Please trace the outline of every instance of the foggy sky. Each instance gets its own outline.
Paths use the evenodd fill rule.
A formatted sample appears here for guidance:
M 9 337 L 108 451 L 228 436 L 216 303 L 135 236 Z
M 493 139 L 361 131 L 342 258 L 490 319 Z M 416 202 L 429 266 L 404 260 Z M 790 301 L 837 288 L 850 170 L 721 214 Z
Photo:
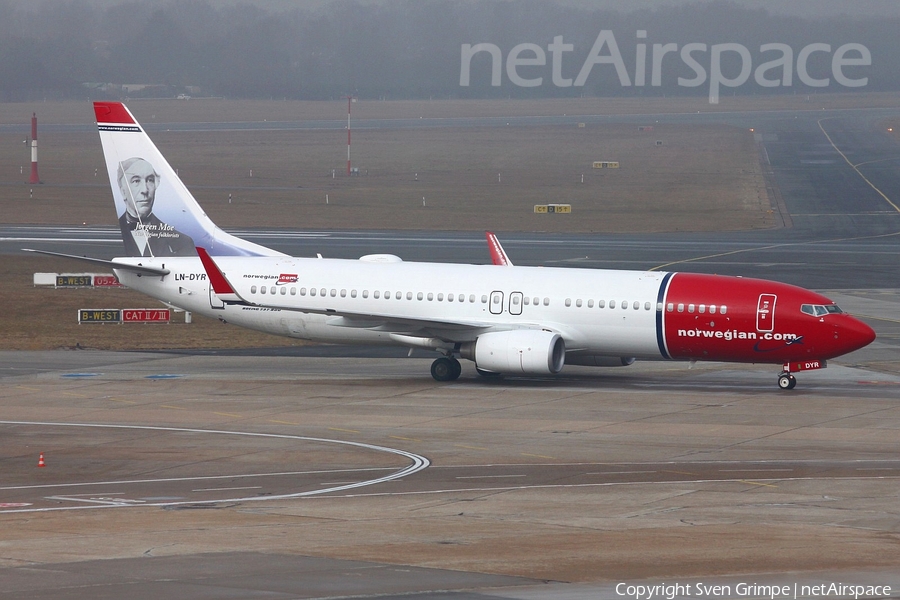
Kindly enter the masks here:
M 893 68 L 900 53 L 900 3 L 895 0 L 793 0 L 789 1 L 591 0 L 377 0 L 182 0 L 174 3 L 151 0 L 0 0 L 0 102 L 49 98 L 117 98 L 130 95 L 173 96 L 183 92 L 199 96 L 326 99 L 351 93 L 366 98 L 449 98 L 695 95 L 711 94 L 713 46 L 721 48 L 721 93 L 750 94 L 900 90 L 900 72 Z M 617 64 L 585 64 L 602 31 L 613 32 L 620 56 Z M 780 54 L 760 51 L 766 43 L 789 47 L 785 64 L 759 75 L 755 70 Z M 484 51 L 465 62 L 465 45 L 489 44 L 502 62 L 499 72 L 490 52 Z M 676 48 L 654 61 L 654 46 Z M 151 84 L 149 90 L 121 89 L 121 84 Z M 704 48 L 687 57 L 683 52 L 689 43 Z M 733 48 L 746 48 L 751 65 Z M 640 52 L 645 54 L 645 73 L 639 73 Z M 838 81 L 866 82 L 852 89 Z M 752 68 L 741 83 L 742 64 Z M 612 49 L 606 45 L 598 55 L 608 55 Z M 468 85 L 461 85 L 470 66 Z

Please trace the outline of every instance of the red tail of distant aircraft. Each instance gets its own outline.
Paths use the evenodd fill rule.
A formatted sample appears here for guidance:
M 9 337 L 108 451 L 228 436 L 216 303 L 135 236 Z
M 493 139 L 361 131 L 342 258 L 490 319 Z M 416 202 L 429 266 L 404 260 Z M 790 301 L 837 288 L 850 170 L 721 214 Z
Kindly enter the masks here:
M 682 273 L 523 267 L 513 265 L 493 234 L 487 234 L 493 265 L 444 264 L 407 262 L 393 255 L 372 255 L 353 260 L 290 257 L 224 233 L 208 218 L 125 106 L 120 103 L 96 102 L 94 107 L 127 255 L 110 263 L 122 284 L 177 307 L 264 332 L 325 342 L 390 344 L 434 350 L 444 355 L 433 362 L 430 373 L 439 381 L 455 380 L 462 373 L 459 358 L 472 360 L 480 374 L 552 375 L 560 372 L 566 364 L 623 367 L 636 359 L 721 361 L 780 364 L 779 388 L 792 389 L 796 382 L 792 372 L 826 367 L 826 360 L 861 348 L 875 340 L 874 331 L 816 292 L 774 281 Z

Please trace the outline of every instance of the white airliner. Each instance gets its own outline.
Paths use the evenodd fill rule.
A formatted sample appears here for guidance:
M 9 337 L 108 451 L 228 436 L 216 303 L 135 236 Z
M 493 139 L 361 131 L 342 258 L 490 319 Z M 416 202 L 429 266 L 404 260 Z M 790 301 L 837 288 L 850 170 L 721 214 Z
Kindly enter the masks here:
M 292 257 L 223 232 L 209 219 L 127 108 L 121 103 L 95 102 L 95 112 L 127 256 L 109 261 L 85 259 L 112 267 L 121 283 L 170 305 L 267 333 L 325 342 L 355 344 L 389 344 L 434 350 L 443 355 L 432 363 L 431 374 L 438 381 L 456 380 L 462 371 L 458 358 L 473 360 L 479 374 L 551 375 L 559 373 L 565 365 L 626 366 L 637 360 L 707 360 L 781 364 L 778 387 L 791 390 L 797 382 L 791 372 L 825 367 L 826 360 L 866 346 L 876 338 L 872 329 L 820 294 L 787 284 L 763 280 L 682 273 L 523 267 L 513 265 L 492 233 L 487 236 L 494 264 L 480 265 L 409 262 L 387 254 L 368 255 L 356 260 Z

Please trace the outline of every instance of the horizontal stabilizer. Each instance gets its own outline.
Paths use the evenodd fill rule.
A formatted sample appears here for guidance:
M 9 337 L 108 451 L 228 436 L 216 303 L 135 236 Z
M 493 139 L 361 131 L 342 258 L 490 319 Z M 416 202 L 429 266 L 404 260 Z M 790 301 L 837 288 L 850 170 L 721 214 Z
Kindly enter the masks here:
M 21 249 L 24 251 L 53 256 L 76 260 L 89 263 L 103 266 L 114 269 L 121 269 L 143 274 L 164 276 L 169 274 L 171 270 L 160 268 L 151 267 L 140 265 L 135 265 L 118 262 L 95 258 L 73 255 L 41 250 L 31 249 Z

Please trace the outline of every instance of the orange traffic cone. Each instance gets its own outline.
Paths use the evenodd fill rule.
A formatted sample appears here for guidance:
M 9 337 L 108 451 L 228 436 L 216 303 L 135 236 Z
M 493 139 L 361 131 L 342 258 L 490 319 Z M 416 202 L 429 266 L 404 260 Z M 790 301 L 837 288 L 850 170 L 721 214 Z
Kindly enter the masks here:
M 38 467 L 45 467 L 46 465 L 45 466 L 44 456 L 42 452 L 41 451 L 39 458 Z

